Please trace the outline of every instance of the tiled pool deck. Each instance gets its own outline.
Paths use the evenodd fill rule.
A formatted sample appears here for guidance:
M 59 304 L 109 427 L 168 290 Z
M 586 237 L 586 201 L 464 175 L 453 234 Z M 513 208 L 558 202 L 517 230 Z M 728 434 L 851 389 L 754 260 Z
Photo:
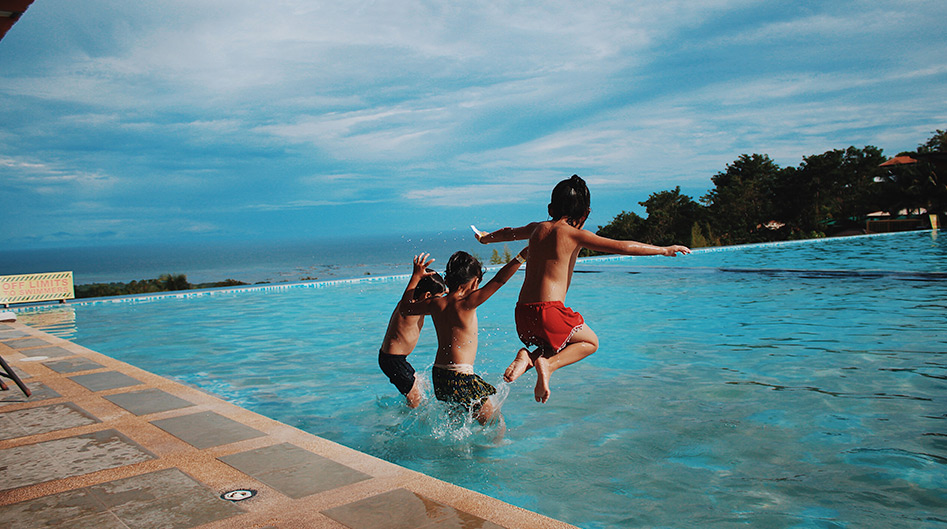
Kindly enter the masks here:
M 112 529 L 201 528 L 211 529 L 276 528 L 424 529 L 567 528 L 571 526 L 398 466 L 320 438 L 243 409 L 202 392 L 136 368 L 77 345 L 17 323 L 0 323 L 0 353 L 33 392 L 29 399 L 9 380 L 10 391 L 0 392 L 0 527 L 7 529 L 48 527 Z M 222 493 L 239 489 L 254 490 L 256 495 L 238 502 L 221 499 Z

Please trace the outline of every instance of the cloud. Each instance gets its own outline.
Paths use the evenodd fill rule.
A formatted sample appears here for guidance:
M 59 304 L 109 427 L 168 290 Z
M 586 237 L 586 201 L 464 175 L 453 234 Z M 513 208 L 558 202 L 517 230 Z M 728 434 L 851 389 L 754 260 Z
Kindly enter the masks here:
M 546 185 L 510 183 L 512 184 L 480 184 L 446 187 L 436 187 L 412 190 L 403 194 L 403 198 L 423 205 L 441 207 L 468 207 L 501 204 L 511 204 L 532 202 L 540 194 L 548 194 L 549 190 Z
M 942 95 L 947 76 L 947 41 L 938 24 L 947 16 L 947 4 L 936 1 L 860 1 L 782 5 L 751 0 L 526 3 L 509 0 L 480 4 L 407 1 L 333 3 L 281 0 L 264 7 L 245 0 L 166 1 L 157 17 L 153 7 L 141 3 L 91 0 L 84 2 L 37 2 L 2 43 L 0 99 L 6 111 L 0 130 L 0 175 L 7 186 L 0 221 L 24 224 L 23 210 L 54 205 L 108 225 L 96 230 L 130 238 L 133 229 L 108 227 L 115 218 L 144 228 L 207 234 L 235 231 L 246 216 L 262 231 L 288 233 L 297 227 L 276 225 L 293 216 L 317 215 L 320 207 L 349 206 L 362 225 L 403 202 L 437 208 L 546 201 L 551 182 L 578 172 L 604 192 L 624 197 L 680 185 L 696 189 L 710 186 L 710 177 L 743 153 L 765 152 L 784 165 L 800 163 L 802 156 L 853 145 L 873 144 L 892 151 L 913 148 L 946 122 Z M 46 227 L 48 233 L 72 232 L 65 217 Z
M 333 206 L 337 206 L 359 204 L 372 204 L 382 202 L 379 200 L 349 200 L 341 201 L 319 200 L 293 200 L 278 204 L 251 204 L 244 207 L 244 209 L 262 211 L 272 211 L 297 210 Z
M 3 157 L 0 160 L 0 169 L 9 174 L 5 179 L 5 185 L 21 187 L 25 189 L 31 189 L 40 193 L 46 193 L 56 191 L 66 186 L 76 189 L 93 189 L 100 190 L 115 183 L 115 179 L 109 175 L 79 171 L 74 171 L 51 164 L 26 160 L 21 158 Z

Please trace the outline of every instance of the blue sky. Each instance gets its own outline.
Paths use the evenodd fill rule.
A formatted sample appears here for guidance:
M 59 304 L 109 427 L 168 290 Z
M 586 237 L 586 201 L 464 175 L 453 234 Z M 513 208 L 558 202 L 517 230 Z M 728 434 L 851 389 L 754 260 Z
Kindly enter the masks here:
M 782 166 L 799 165 L 802 157 L 852 145 L 881 147 L 887 155 L 914 148 L 947 124 L 947 1 L 895 1 L 772 2 L 740 0 L 605 2 L 415 2 L 410 0 L 365 2 L 192 0 L 154 2 L 38 0 L 0 43 L 0 247 L 21 249 L 162 241 L 288 239 L 462 231 L 471 223 L 489 229 L 543 219 L 552 185 L 575 172 L 587 178 L 592 191 L 592 229 L 658 191 L 679 187 L 696 200 L 712 186 L 711 177 L 743 154 L 766 153 Z

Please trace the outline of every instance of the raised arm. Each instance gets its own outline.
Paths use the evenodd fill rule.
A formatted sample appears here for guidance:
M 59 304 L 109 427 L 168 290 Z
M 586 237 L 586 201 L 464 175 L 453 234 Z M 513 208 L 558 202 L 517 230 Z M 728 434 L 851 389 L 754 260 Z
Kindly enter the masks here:
M 525 247 L 509 262 L 499 270 L 495 276 L 482 286 L 467 297 L 464 302 L 467 307 L 472 309 L 477 307 L 488 299 L 504 285 L 515 273 L 526 260 L 528 253 L 528 247 Z
M 534 222 L 521 227 L 515 228 L 507 227 L 491 232 L 484 232 L 475 229 L 475 236 L 481 244 L 486 244 L 498 242 L 507 242 L 517 240 L 528 240 L 538 223 Z
M 691 253 L 690 249 L 682 245 L 662 246 L 657 246 L 630 240 L 617 240 L 599 236 L 587 230 L 577 230 L 577 241 L 580 246 L 591 250 L 608 253 L 627 255 L 661 255 L 673 257 L 678 253 L 685 254 Z
M 399 305 L 402 315 L 407 315 L 405 311 L 406 307 L 413 299 L 415 289 L 422 278 L 433 275 L 434 271 L 428 271 L 428 267 L 435 259 L 428 259 L 430 254 L 425 253 L 414 256 L 412 274 L 401 299 Z

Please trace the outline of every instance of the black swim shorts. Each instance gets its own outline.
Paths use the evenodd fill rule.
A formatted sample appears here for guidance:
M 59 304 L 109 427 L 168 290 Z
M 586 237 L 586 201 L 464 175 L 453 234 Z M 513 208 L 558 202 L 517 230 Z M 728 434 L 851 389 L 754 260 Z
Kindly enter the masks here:
M 402 394 L 407 395 L 412 388 L 415 382 L 415 371 L 408 361 L 406 355 L 393 355 L 384 353 L 379 350 L 379 365 L 384 374 L 387 375 L 390 381 Z

